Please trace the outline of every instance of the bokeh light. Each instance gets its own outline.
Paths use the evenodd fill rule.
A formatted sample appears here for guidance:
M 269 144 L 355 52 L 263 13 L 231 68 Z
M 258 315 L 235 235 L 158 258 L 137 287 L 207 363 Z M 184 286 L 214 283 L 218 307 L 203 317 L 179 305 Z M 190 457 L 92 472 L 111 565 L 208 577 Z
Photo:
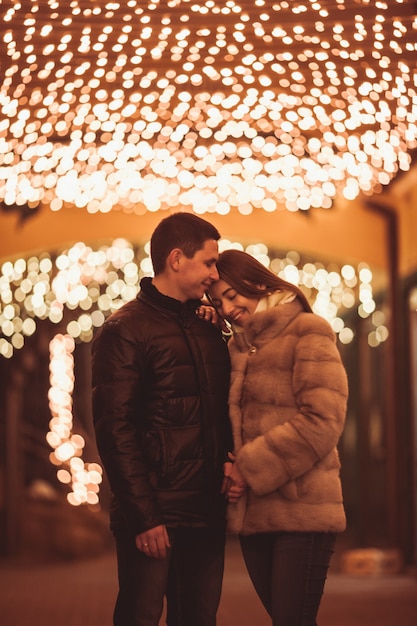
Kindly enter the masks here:
M 98 494 L 103 472 L 101 466 L 97 463 L 85 464 L 81 457 L 85 444 L 83 437 L 73 433 L 72 398 L 74 386 L 74 358 L 73 354 L 75 346 L 74 339 L 68 335 L 56 334 L 50 342 L 50 387 L 48 396 L 51 418 L 49 425 L 50 429 L 46 436 L 47 443 L 54 449 L 49 458 L 54 466 L 58 466 L 57 477 L 60 482 L 69 486 L 71 490 L 67 495 L 67 499 L 70 504 L 76 506 L 83 504 L 95 505 L 99 502 Z
M 338 0 L 332 3 L 277 0 L 227 0 L 164 0 L 115 2 L 74 0 L 67 3 L 16 0 L 0 8 L 2 76 L 0 91 L 0 198 L 6 206 L 47 206 L 55 212 L 70 204 L 93 213 L 120 209 L 140 213 L 183 206 L 198 213 L 247 214 L 255 210 L 305 211 L 314 208 L 329 208 L 338 194 L 351 201 L 361 194 L 373 194 L 389 183 L 398 171 L 410 169 L 410 151 L 417 147 L 416 105 L 417 25 L 415 6 L 411 1 L 371 2 L 364 0 Z

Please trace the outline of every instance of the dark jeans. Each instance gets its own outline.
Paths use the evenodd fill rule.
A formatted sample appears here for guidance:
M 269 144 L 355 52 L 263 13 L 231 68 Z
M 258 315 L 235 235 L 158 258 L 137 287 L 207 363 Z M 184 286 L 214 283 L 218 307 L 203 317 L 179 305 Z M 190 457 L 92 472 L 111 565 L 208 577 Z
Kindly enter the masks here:
M 118 565 L 119 591 L 114 613 L 114 626 L 158 626 L 163 609 L 164 596 L 167 596 L 167 626 L 215 626 L 222 585 L 224 565 L 225 534 L 223 530 L 199 528 L 177 528 L 168 530 L 171 546 L 167 559 L 157 559 L 146 556 L 135 547 L 135 537 L 121 533 L 115 533 Z
M 253 535 L 240 537 L 243 556 L 254 587 L 265 608 L 271 617 L 273 626 L 317 626 L 317 615 L 324 588 L 328 568 L 333 551 L 336 537 L 331 533 L 280 532 Z

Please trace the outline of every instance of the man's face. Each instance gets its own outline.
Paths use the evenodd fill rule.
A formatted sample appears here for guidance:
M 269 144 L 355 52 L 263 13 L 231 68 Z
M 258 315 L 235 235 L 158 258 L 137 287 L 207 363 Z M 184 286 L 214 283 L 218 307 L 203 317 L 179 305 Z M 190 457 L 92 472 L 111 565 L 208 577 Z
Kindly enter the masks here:
M 206 240 L 203 247 L 195 253 L 191 260 L 181 253 L 177 278 L 177 286 L 179 299 L 184 302 L 191 299 L 197 299 L 202 298 L 204 294 L 210 287 L 214 281 L 218 280 L 219 276 L 217 270 L 216 264 L 218 257 L 218 245 L 216 240 Z

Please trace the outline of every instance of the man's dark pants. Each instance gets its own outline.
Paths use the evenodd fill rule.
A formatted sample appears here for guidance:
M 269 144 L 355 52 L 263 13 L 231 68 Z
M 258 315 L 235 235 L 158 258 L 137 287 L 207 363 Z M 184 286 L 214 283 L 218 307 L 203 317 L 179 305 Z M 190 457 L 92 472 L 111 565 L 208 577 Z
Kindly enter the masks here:
M 164 596 L 167 596 L 167 626 L 216 626 L 216 615 L 220 600 L 224 567 L 225 534 L 224 529 L 192 528 L 169 528 L 168 532 L 171 545 L 167 559 L 157 559 L 146 556 L 136 548 L 134 536 L 121 532 L 115 532 L 118 564 L 119 592 L 114 613 L 114 626 L 158 626 L 163 609 Z

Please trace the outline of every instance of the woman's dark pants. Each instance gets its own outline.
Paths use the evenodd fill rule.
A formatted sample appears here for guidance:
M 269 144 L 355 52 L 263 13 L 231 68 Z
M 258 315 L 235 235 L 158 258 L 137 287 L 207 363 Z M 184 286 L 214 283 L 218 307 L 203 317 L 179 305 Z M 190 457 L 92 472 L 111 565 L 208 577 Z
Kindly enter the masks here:
M 333 533 L 282 532 L 250 535 L 240 537 L 242 552 L 249 574 L 258 595 L 271 618 L 273 626 L 317 626 L 317 616 L 336 537 Z

